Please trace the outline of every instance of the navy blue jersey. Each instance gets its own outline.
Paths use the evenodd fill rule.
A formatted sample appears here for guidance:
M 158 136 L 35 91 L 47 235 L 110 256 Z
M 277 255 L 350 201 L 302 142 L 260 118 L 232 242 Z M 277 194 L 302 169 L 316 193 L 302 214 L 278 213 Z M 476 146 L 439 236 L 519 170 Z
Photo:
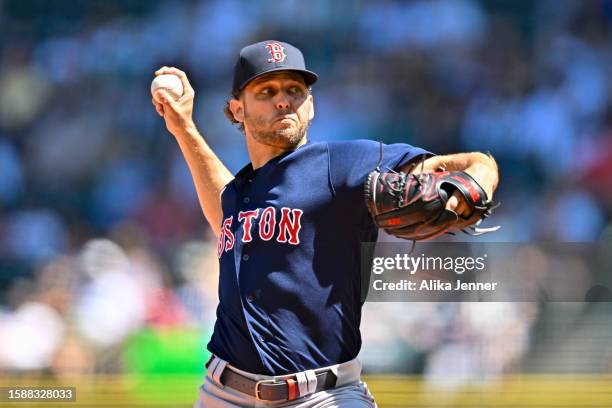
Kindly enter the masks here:
M 214 333 L 208 347 L 211 352 L 238 368 L 254 373 L 278 375 L 342 363 L 356 357 L 361 347 L 360 331 L 362 281 L 360 270 L 360 243 L 376 241 L 378 232 L 364 203 L 363 186 L 367 174 L 374 169 L 379 159 L 380 143 L 361 139 L 347 142 L 307 143 L 296 150 L 277 156 L 255 171 L 250 164 L 241 170 L 222 193 L 223 224 L 218 244 L 218 253 L 220 261 L 219 303 Z M 384 145 L 383 168 L 397 168 L 428 152 L 405 144 Z

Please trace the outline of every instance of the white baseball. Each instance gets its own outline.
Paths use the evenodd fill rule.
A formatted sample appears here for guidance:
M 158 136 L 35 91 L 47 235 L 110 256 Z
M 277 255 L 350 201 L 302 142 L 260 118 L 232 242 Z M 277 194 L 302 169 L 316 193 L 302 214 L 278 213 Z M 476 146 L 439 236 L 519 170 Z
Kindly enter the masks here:
M 175 75 L 169 74 L 162 74 L 164 75 L 159 75 L 154 78 L 151 84 L 151 94 L 154 95 L 155 91 L 159 89 L 164 89 L 175 100 L 179 99 L 183 94 L 184 91 L 182 83 L 179 77 Z

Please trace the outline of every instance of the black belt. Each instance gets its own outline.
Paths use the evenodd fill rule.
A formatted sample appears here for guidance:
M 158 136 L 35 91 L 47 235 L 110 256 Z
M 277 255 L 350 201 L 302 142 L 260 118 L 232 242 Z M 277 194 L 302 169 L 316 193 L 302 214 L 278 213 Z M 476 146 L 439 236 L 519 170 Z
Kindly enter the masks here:
M 293 400 L 301 396 L 299 390 L 295 376 L 289 377 L 282 380 L 263 380 L 257 381 L 247 377 L 226 367 L 221 374 L 220 379 L 221 384 L 229 387 L 241 392 L 252 396 L 259 400 L 275 401 L 284 400 Z M 336 386 L 337 377 L 330 369 L 316 374 L 317 384 L 314 392 L 317 392 L 330 389 Z

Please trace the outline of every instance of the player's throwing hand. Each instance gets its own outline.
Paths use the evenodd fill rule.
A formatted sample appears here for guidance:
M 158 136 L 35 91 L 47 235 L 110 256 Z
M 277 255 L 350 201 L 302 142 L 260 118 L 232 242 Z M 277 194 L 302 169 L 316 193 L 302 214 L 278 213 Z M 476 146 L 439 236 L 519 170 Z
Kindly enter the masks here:
M 192 117 L 194 97 L 195 93 L 184 72 L 174 67 L 169 67 L 163 66 L 155 72 L 155 76 L 167 74 L 176 76 L 181 80 L 184 90 L 182 96 L 175 100 L 166 90 L 160 88 L 155 91 L 152 96 L 152 102 L 158 114 L 164 118 L 168 130 L 176 137 L 190 127 L 195 127 Z

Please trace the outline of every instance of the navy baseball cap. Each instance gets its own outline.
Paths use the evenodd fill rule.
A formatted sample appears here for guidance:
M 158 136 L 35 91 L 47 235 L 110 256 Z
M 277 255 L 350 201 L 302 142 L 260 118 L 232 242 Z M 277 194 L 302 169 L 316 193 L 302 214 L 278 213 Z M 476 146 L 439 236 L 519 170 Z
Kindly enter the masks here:
M 303 55 L 299 49 L 290 44 L 283 42 L 270 40 L 256 43 L 245 47 L 241 49 L 238 60 L 235 66 L 232 93 L 234 96 L 238 96 L 241 90 L 251 81 L 256 78 L 268 73 L 278 71 L 293 71 L 301 74 L 304 79 L 305 83 L 309 86 L 315 83 L 318 79 L 318 75 L 311 71 L 306 69 Z

